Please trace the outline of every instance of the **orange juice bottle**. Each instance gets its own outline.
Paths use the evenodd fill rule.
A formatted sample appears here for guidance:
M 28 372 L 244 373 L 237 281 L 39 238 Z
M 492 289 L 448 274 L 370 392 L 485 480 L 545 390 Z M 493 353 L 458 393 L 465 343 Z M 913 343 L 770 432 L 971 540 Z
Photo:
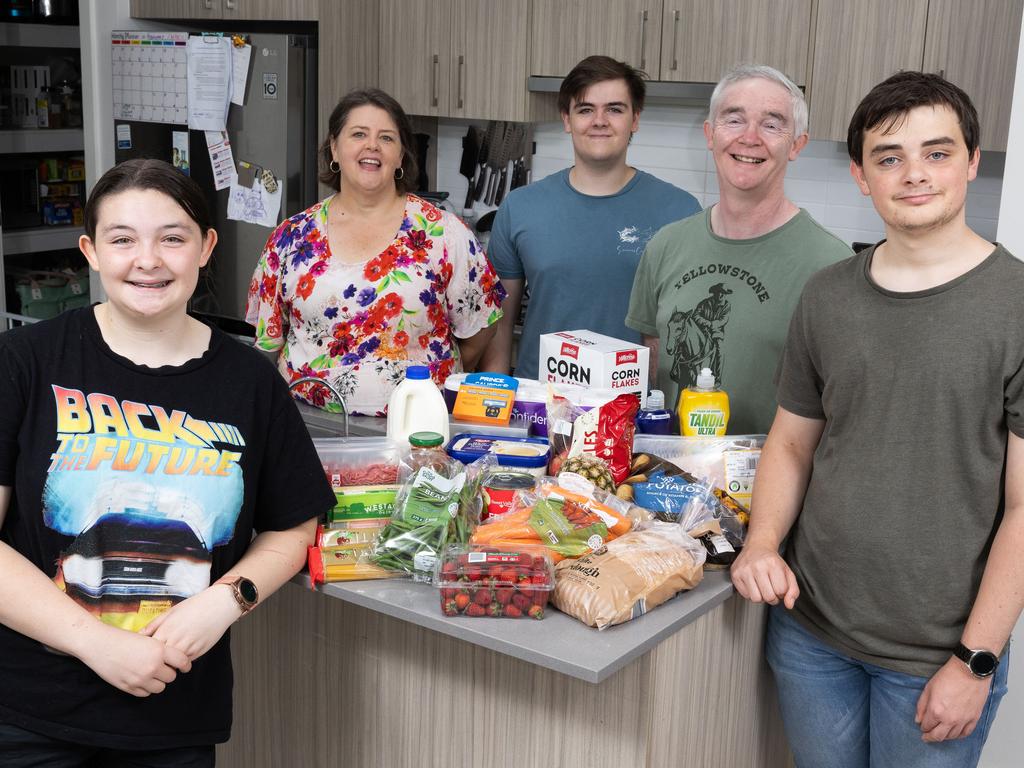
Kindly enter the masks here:
M 681 433 L 685 436 L 725 436 L 730 412 L 728 394 L 716 386 L 715 378 L 710 368 L 703 368 L 697 378 L 695 386 L 684 389 L 679 400 L 678 411 Z

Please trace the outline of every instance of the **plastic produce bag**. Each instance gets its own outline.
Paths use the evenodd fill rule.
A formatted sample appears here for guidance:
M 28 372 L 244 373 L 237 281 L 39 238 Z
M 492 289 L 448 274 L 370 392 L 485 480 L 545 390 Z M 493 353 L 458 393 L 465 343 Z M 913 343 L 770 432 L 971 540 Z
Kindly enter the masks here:
M 565 461 L 573 456 L 591 455 L 602 460 L 609 466 L 615 484 L 622 482 L 629 474 L 635 431 L 635 417 L 639 407 L 639 396 L 634 393 L 620 395 L 601 405 L 588 409 L 575 405 L 551 386 L 548 404 L 548 433 L 552 456 L 548 471 L 553 475 L 557 475 Z

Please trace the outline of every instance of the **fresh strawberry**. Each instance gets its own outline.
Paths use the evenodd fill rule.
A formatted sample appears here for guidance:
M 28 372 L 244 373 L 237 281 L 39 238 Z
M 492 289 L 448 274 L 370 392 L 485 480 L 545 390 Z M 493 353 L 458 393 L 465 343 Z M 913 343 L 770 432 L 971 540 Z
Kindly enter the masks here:
M 459 611 L 465 610 L 471 603 L 471 599 L 468 593 L 464 591 L 460 591 L 454 596 L 454 601 Z
M 516 569 L 516 576 L 515 581 L 517 584 L 525 582 L 529 582 L 531 577 L 530 569 L 521 567 Z
M 531 599 L 523 593 L 518 592 L 512 595 L 512 605 L 518 609 L 521 613 L 528 610 L 531 604 Z
M 542 607 L 538 605 L 532 605 L 528 612 L 529 617 L 536 619 L 543 619 L 544 615 L 544 611 Z
M 473 602 L 478 605 L 484 606 L 489 605 L 492 601 L 492 597 L 490 589 L 479 589 L 473 597 Z
M 478 566 L 474 565 L 466 568 L 465 573 L 468 578 L 472 581 L 479 581 L 483 576 L 483 570 Z
M 504 612 L 503 606 L 500 603 L 494 602 L 489 605 L 487 610 L 490 616 L 497 618 L 502 616 Z
M 514 568 L 507 568 L 499 572 L 500 573 L 496 576 L 501 583 L 511 585 L 516 583 L 517 579 L 517 575 Z
M 519 618 L 523 616 L 523 611 L 518 607 L 514 604 L 510 604 L 505 606 L 504 611 L 504 616 L 511 618 Z
M 532 584 L 542 585 L 546 585 L 548 582 L 548 574 L 545 572 L 537 572 L 532 575 L 530 580 Z
M 482 617 L 486 615 L 486 609 L 481 605 L 473 603 L 468 606 L 465 612 L 465 616 L 478 617 Z
M 449 578 L 450 579 L 453 575 L 457 573 L 458 567 L 457 563 L 454 561 L 446 561 L 443 565 L 441 569 L 441 574 Z
M 495 590 L 495 600 L 502 605 L 506 605 L 510 603 L 514 593 L 513 587 L 501 587 Z
M 450 599 L 443 602 L 443 613 L 448 616 L 453 616 L 458 615 L 459 611 L 458 607 L 454 599 Z
M 441 592 L 443 602 L 454 598 L 457 590 L 453 588 L 443 588 Z

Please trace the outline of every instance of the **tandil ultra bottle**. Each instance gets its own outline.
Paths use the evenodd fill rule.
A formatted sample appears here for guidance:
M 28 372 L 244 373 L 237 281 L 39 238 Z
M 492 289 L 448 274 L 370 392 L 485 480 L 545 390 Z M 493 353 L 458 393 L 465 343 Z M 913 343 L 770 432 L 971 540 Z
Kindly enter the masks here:
M 696 385 L 682 390 L 678 406 L 681 434 L 685 436 L 725 436 L 730 413 L 728 394 L 716 386 L 715 378 L 710 368 L 703 368 L 697 378 Z

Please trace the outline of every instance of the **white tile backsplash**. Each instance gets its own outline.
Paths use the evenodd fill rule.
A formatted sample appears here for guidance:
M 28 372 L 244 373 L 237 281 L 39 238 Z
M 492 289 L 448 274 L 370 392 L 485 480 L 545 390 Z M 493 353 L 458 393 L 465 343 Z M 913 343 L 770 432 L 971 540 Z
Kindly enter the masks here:
M 705 208 L 718 200 L 718 182 L 702 128 L 707 110 L 698 107 L 657 104 L 645 108 L 627 157 L 628 163 L 691 192 Z M 848 243 L 882 239 L 884 228 L 868 197 L 862 195 L 850 176 L 845 143 L 826 141 L 811 141 L 789 167 L 786 180 L 787 195 L 838 237 Z M 991 240 L 995 239 L 1005 155 L 1001 153 L 987 153 L 983 156 L 977 179 L 970 185 L 967 204 L 967 223 L 981 235 Z M 458 172 L 467 121 L 440 120 L 438 140 L 438 177 L 433 185 L 438 189 L 448 191 L 456 208 L 460 207 L 466 195 L 466 180 Z M 534 179 L 542 178 L 572 164 L 571 143 L 560 121 L 534 125 L 535 154 L 532 160 Z M 476 217 L 493 208 L 476 203 Z

